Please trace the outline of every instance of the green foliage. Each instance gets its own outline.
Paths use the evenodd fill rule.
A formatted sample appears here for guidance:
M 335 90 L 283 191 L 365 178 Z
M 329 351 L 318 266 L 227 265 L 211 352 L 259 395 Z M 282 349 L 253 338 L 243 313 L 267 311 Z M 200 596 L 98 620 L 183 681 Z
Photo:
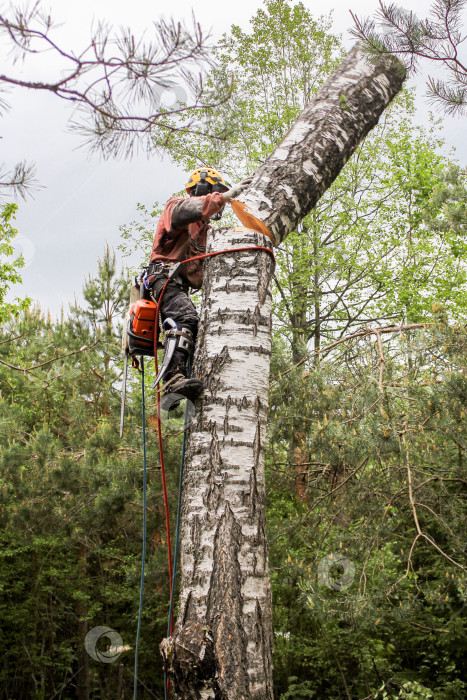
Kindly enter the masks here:
M 115 697 L 120 682 L 123 693 L 131 690 L 139 591 L 142 539 L 142 466 L 140 377 L 130 371 L 124 439 L 119 440 L 121 358 L 119 331 L 108 312 L 113 308 L 116 314 L 122 302 L 122 281 L 115 268 L 113 255 L 107 250 L 99 265 L 99 272 L 86 283 L 89 301 L 85 308 L 74 307 L 69 318 L 51 321 L 35 310 L 4 326 L 0 343 L 0 604 L 1 632 L 0 697 L 50 698 L 63 685 L 62 697 L 76 697 L 77 670 L 83 665 L 85 631 L 97 625 L 106 625 L 118 631 L 128 649 L 118 663 L 107 665 L 88 659 L 91 698 Z M 156 641 L 164 638 L 167 621 L 168 581 L 165 527 L 154 420 L 155 406 L 148 406 L 148 506 L 149 518 L 145 593 L 140 660 L 141 680 L 158 691 L 162 686 L 161 664 L 157 663 Z M 180 436 L 165 435 L 170 494 L 176 494 Z M 126 672 L 119 682 L 119 663 Z M 154 372 L 147 366 L 148 385 Z
M 465 677 L 465 633 L 466 571 L 462 554 L 466 533 L 462 505 L 465 494 L 465 469 L 467 430 L 467 336 L 465 327 L 447 327 L 440 315 L 425 327 L 383 336 L 383 366 L 378 345 L 367 338 L 348 340 L 324 355 L 319 365 L 296 368 L 286 359 L 283 344 L 276 342 L 273 355 L 268 462 L 269 494 L 268 520 L 275 620 L 275 663 L 276 687 L 279 697 L 368 697 L 457 697 L 454 688 L 462 690 Z
M 399 96 L 355 153 L 329 191 L 279 249 L 275 277 L 272 376 L 268 463 L 268 522 L 275 619 L 275 690 L 277 697 L 359 698 L 366 697 L 455 697 L 465 672 L 461 640 L 464 633 L 465 573 L 460 555 L 465 528 L 461 513 L 466 434 L 462 400 L 465 390 L 465 331 L 454 326 L 466 321 L 465 210 L 466 176 L 443 157 L 436 121 L 427 130 L 414 125 L 413 95 L 408 91 Z M 341 50 L 325 19 L 316 21 L 302 3 L 268 0 L 251 20 L 249 32 L 235 26 L 219 44 L 216 56 L 224 73 L 235 73 L 232 99 L 208 119 L 226 143 L 214 143 L 194 134 L 181 136 L 170 145 L 173 159 L 189 168 L 209 162 L 239 178 L 252 171 L 269 155 L 338 60 Z M 361 327 L 431 322 L 442 324 L 405 332 L 405 336 L 382 336 L 383 362 L 377 345 L 361 339 L 338 345 L 333 354 L 323 352 L 323 345 L 337 342 Z M 355 568 L 356 576 L 346 587 L 348 561 Z M 309 356 L 310 344 L 315 352 L 313 363 L 295 365 Z M 408 494 L 408 473 L 414 481 Z
M 444 304 L 451 320 L 464 319 L 467 306 L 466 286 L 464 202 L 467 190 L 465 174 L 458 171 L 456 185 L 445 186 L 453 167 L 441 154 L 437 123 L 433 121 L 428 130 L 415 126 L 413 96 L 407 92 L 398 97 L 347 164 L 341 174 L 299 228 L 284 241 L 277 256 L 274 303 L 275 326 L 288 338 L 294 360 L 299 361 L 311 342 L 316 349 L 368 323 L 422 322 L 432 311 L 433 304 Z M 235 75 L 231 99 L 220 109 L 206 117 L 225 142 L 213 141 L 197 134 L 181 134 L 171 142 L 170 153 L 174 160 L 190 169 L 208 161 L 239 179 L 257 168 L 277 145 L 344 53 L 337 37 L 331 34 L 329 18 L 315 19 L 303 3 L 284 0 L 267 0 L 252 18 L 248 32 L 235 25 L 214 50 L 219 66 L 209 74 L 214 84 L 220 73 Z M 459 222 L 457 226 L 446 226 L 448 217 Z
M 13 302 L 6 303 L 5 298 L 11 285 L 22 281 L 19 270 L 25 265 L 21 255 L 14 260 L 10 260 L 14 253 L 12 242 L 17 235 L 17 230 L 13 228 L 12 223 L 14 220 L 17 209 L 17 205 L 13 204 L 4 204 L 0 211 L 0 323 L 6 320 L 12 315 L 16 316 L 22 311 L 28 308 L 31 300 L 27 298 L 22 300 L 17 299 Z
M 103 258 L 98 260 L 98 277 L 89 277 L 83 288 L 83 295 L 88 307 L 82 310 L 82 315 L 87 318 L 95 331 L 103 324 L 107 338 L 112 340 L 112 324 L 115 318 L 122 317 L 128 305 L 128 275 L 122 270 L 117 278 L 116 271 L 116 255 L 107 245 Z
M 207 83 L 213 86 L 233 75 L 232 97 L 213 112 L 206 113 L 206 132 L 217 135 L 219 139 L 205 138 L 197 133 L 183 133 L 170 139 L 169 152 L 175 161 L 190 169 L 209 163 L 228 173 L 232 180 L 241 178 L 262 163 L 285 134 L 292 123 L 337 63 L 337 57 L 342 54 L 337 37 L 329 32 L 331 22 L 329 17 L 315 18 L 302 2 L 290 2 L 286 0 L 265 0 L 264 6 L 250 20 L 251 29 L 248 33 L 236 25 L 232 26 L 230 35 L 224 35 L 215 48 L 213 55 L 219 65 L 209 74 Z
M 154 204 L 149 210 L 144 204 L 138 203 L 137 208 L 139 219 L 131 221 L 129 224 L 120 226 L 121 241 L 118 248 L 126 258 L 135 255 L 135 253 L 139 253 L 140 259 L 135 270 L 135 275 L 140 269 L 141 261 L 148 260 L 151 251 L 155 233 L 155 221 L 163 211 L 158 201 Z
M 403 94 L 357 152 L 321 203 L 281 247 L 276 273 L 270 406 L 266 462 L 268 485 L 268 534 L 274 609 L 276 698 L 292 698 L 454 699 L 466 695 L 465 640 L 466 575 L 462 555 L 466 535 L 463 508 L 467 435 L 467 340 L 465 324 L 465 173 L 442 158 L 435 130 L 414 128 L 411 95 Z M 142 508 L 141 390 L 138 376 L 130 372 L 124 439 L 119 441 L 121 362 L 118 320 L 126 304 L 127 280 L 117 269 L 115 255 L 108 249 L 85 285 L 85 305 L 57 321 L 27 310 L 3 326 L 0 341 L 0 698 L 27 697 L 76 697 L 76 673 L 83 662 L 85 630 L 104 624 L 118 631 L 128 647 L 118 664 L 102 665 L 90 660 L 89 683 L 93 699 L 131 694 L 141 554 Z M 173 141 L 173 156 L 189 168 L 209 160 L 239 177 L 264 159 L 332 68 L 340 50 L 337 39 L 327 33 L 328 19 L 315 20 L 302 3 L 268 0 L 252 19 L 250 33 L 235 26 L 217 47 L 224 73 L 234 68 L 236 78 L 232 98 L 212 119 L 216 130 L 229 136 L 224 148 L 191 135 Z M 152 429 L 148 431 L 148 554 L 140 658 L 141 678 L 150 693 L 160 694 L 162 675 L 156 644 L 165 636 L 168 596 L 165 532 L 156 439 Z M 123 228 L 121 250 L 128 255 L 136 248 L 147 260 L 158 204 L 151 211 L 139 205 L 140 219 Z M 177 422 L 164 430 L 170 499 L 175 499 L 181 436 Z M 398 321 L 413 325 L 398 332 L 366 333 L 361 327 Z M 154 428 L 155 406 L 148 405 L 148 424 Z M 12 211 L 2 221 L 9 230 Z M 360 334 L 344 340 L 358 326 Z M 147 384 L 154 372 L 147 364 Z M 312 339 L 314 356 L 306 352 Z
M 466 306 L 465 223 L 462 218 L 467 185 L 464 173 L 458 172 L 455 186 L 446 184 L 453 168 L 440 154 L 440 144 L 435 125 L 428 131 L 413 125 L 414 109 L 411 94 L 402 94 L 350 160 L 339 177 L 310 214 L 304 220 L 299 230 L 291 234 L 283 243 L 277 261 L 274 311 L 278 331 L 288 338 L 294 360 L 298 361 L 306 354 L 305 345 L 319 347 L 343 337 L 362 325 L 389 325 L 404 322 L 419 322 L 429 317 L 434 305 L 443 304 L 451 322 L 465 319 Z

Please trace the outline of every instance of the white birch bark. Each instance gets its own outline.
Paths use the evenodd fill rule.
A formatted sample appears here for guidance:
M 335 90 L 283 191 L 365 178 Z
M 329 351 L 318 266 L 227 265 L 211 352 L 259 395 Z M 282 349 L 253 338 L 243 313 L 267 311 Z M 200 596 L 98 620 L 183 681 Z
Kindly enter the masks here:
M 382 113 L 401 88 L 405 77 L 405 68 L 397 58 L 390 56 L 381 57 L 375 62 L 358 43 L 349 53 L 334 73 L 327 79 L 308 106 L 303 111 L 280 144 L 256 172 L 250 187 L 232 204 L 234 210 L 244 224 L 270 234 L 275 245 L 279 245 L 313 207 L 332 183 L 362 140 L 377 123 Z
M 175 671 L 174 691 L 177 698 L 219 698 L 272 700 L 272 615 L 265 522 L 264 445 L 267 418 L 271 333 L 271 280 L 274 264 L 271 256 L 265 251 L 234 252 L 237 246 L 270 246 L 270 241 L 261 234 L 240 227 L 212 231 L 208 243 L 208 252 L 228 249 L 232 252 L 206 260 L 202 308 L 194 374 L 203 378 L 205 389 L 189 432 L 184 477 L 181 541 L 181 589 L 175 641 L 168 654 Z
M 272 615 L 265 526 L 264 444 L 266 427 L 271 339 L 271 290 L 272 262 L 267 252 L 232 253 L 205 260 L 202 308 L 194 371 L 206 384 L 188 437 L 182 511 L 180 607 L 174 635 L 160 645 L 173 683 L 175 699 L 189 700 L 209 698 L 220 700 L 272 700 Z M 403 79 L 398 60 L 389 58 L 374 65 L 357 46 L 326 82 L 281 143 L 255 175 L 251 186 L 240 196 L 242 210 L 232 204 L 248 227 L 268 233 L 277 245 L 312 208 L 401 87 Z M 270 245 L 270 239 L 251 229 L 214 230 L 208 240 L 208 250 L 234 249 L 246 245 Z

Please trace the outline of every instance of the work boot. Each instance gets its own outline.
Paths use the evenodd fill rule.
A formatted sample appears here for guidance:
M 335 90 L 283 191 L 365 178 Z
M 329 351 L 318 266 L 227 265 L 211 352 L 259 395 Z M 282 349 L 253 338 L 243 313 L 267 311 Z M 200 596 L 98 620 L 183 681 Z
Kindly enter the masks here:
M 175 352 L 171 365 L 168 369 L 162 392 L 161 403 L 161 409 L 168 411 L 178 406 L 184 397 L 193 402 L 201 393 L 204 387 L 203 381 L 188 377 L 187 368 L 187 358 L 181 353 Z

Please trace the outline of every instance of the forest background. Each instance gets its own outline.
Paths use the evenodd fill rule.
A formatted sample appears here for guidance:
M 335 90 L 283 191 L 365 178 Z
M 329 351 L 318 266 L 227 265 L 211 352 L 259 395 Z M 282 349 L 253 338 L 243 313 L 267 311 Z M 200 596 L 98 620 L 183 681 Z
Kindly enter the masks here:
M 440 125 L 434 117 L 428 129 L 415 125 L 413 94 L 406 90 L 391 106 L 318 205 L 278 250 L 274 292 L 272 374 L 267 454 L 268 530 L 274 602 L 276 698 L 460 698 L 465 696 L 465 569 L 463 565 L 467 390 L 466 297 L 466 175 L 457 162 L 443 153 Z M 121 369 L 119 332 L 127 302 L 129 273 L 119 269 L 116 254 L 108 248 L 83 286 L 84 304 L 75 305 L 57 321 L 33 306 L 17 308 L 1 297 L 0 380 L 1 401 L 0 521 L 1 525 L 0 586 L 1 651 L 0 694 L 2 698 L 128 697 L 131 688 L 140 575 L 142 494 L 141 393 L 138 376 L 132 375 L 124 440 L 118 440 Z M 236 78 L 231 99 L 207 118 L 214 133 L 230 126 L 223 143 L 182 134 L 170 142 L 170 156 L 188 170 L 208 161 L 237 180 L 259 167 L 342 56 L 342 46 L 325 18 L 316 19 L 302 3 L 267 0 L 246 29 L 234 26 L 218 45 L 211 80 L 234 71 Z M 140 697 L 162 697 L 162 672 L 157 647 L 165 632 L 168 605 L 165 528 L 155 430 L 155 407 L 150 400 L 149 427 L 148 555 L 140 659 Z M 87 630 L 102 624 L 117 630 L 128 648 L 112 665 L 91 661 L 82 646 Z M 137 220 L 122 227 L 120 251 L 124 256 L 138 249 L 146 260 L 160 203 L 151 208 L 140 206 Z M 173 510 L 176 500 L 182 432 L 180 417 L 164 426 Z M 14 204 L 2 207 L 2 252 L 5 257 L 14 235 Z M 7 261 L 1 268 L 2 293 L 19 272 Z

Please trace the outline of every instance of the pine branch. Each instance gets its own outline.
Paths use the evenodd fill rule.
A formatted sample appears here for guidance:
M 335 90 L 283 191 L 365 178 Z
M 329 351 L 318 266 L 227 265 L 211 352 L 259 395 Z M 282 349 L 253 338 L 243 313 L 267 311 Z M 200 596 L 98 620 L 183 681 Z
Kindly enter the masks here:
M 11 369 L 24 373 L 32 372 L 32 371 L 37 369 L 48 365 L 65 358 L 78 354 L 85 352 L 93 348 L 98 344 L 102 342 L 100 338 L 91 345 L 81 347 L 79 350 L 70 352 L 60 356 L 51 359 L 45 362 L 25 368 L 20 367 L 12 365 L 0 359 L 0 364 L 4 365 Z
M 221 83 L 208 90 L 204 83 L 204 70 L 213 67 L 210 48 L 200 26 L 193 16 L 191 26 L 170 20 L 160 20 L 153 25 L 154 39 L 147 41 L 135 38 L 128 28 L 115 33 L 105 23 L 99 23 L 92 33 L 88 45 L 78 53 L 62 48 L 52 37 L 54 25 L 51 17 L 43 13 L 38 2 L 29 10 L 12 9 L 11 17 L 0 13 L 0 34 L 8 40 L 14 63 L 45 51 L 54 54 L 61 69 L 60 76 L 53 80 L 29 80 L 13 74 L 0 73 L 0 85 L 50 92 L 65 101 L 72 103 L 77 109 L 70 128 L 85 138 L 84 144 L 94 151 L 99 151 L 106 157 L 124 155 L 131 156 L 135 148 L 142 147 L 148 152 L 154 150 L 157 136 L 157 147 L 164 148 L 171 136 L 188 130 L 195 134 L 217 138 L 201 126 L 201 118 L 207 111 L 223 104 L 231 95 L 231 83 Z M 176 102 L 172 108 L 163 107 L 162 100 L 164 91 L 173 91 L 176 95 Z
M 421 20 L 411 11 L 406 10 L 393 3 L 386 4 L 380 0 L 380 8 L 376 14 L 376 19 L 361 19 L 351 12 L 355 27 L 350 32 L 358 39 L 363 41 L 370 54 L 374 56 L 393 54 L 401 58 L 409 70 L 416 73 L 420 61 L 425 60 L 442 66 L 448 73 L 448 79 L 438 79 L 428 76 L 428 99 L 441 107 L 449 114 L 465 114 L 467 107 L 467 66 L 459 57 L 459 48 L 466 38 L 462 33 L 462 15 L 467 0 L 434 0 L 429 18 Z

